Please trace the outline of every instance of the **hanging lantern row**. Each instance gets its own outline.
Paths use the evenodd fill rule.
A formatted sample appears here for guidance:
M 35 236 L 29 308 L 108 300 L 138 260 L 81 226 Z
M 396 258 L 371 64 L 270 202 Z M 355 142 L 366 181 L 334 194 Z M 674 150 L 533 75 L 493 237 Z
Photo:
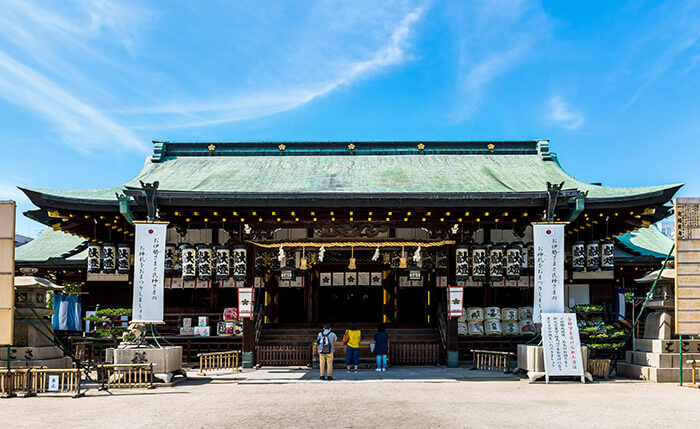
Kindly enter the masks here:
M 529 256 L 533 254 L 531 244 L 525 245 L 520 242 L 515 242 L 508 245 L 502 243 L 490 246 L 485 244 L 475 245 L 460 245 L 456 247 L 456 281 L 467 281 L 471 277 L 475 281 L 486 281 L 487 277 L 496 282 L 501 282 L 505 278 L 509 280 L 518 280 L 523 270 L 532 265 Z
M 600 270 L 609 271 L 614 269 L 614 241 L 592 242 L 586 243 L 582 241 L 577 241 L 572 246 L 572 271 L 579 272 L 587 271 L 591 272 Z
M 171 274 L 179 270 L 184 281 L 191 281 L 197 279 L 201 281 L 218 280 L 228 280 L 232 273 L 233 280 L 245 280 L 247 271 L 247 249 L 243 246 L 236 246 L 232 249 L 224 245 L 211 246 L 206 244 L 180 244 L 178 253 L 176 244 L 168 243 L 166 247 L 164 268 L 166 274 Z
M 115 272 L 121 274 L 128 274 L 130 270 L 131 256 L 130 245 L 126 243 L 114 244 L 116 243 L 105 243 L 101 245 L 96 242 L 88 242 L 87 273 L 97 273 L 101 272 L 107 274 L 114 274 Z

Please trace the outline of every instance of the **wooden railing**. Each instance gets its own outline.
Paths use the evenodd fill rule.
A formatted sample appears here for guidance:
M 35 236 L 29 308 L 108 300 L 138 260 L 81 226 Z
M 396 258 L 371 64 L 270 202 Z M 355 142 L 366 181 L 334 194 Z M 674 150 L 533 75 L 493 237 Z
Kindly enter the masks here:
M 236 350 L 232 351 L 198 354 L 199 362 L 199 370 L 198 375 L 206 376 L 206 372 L 219 371 L 241 371 L 240 364 L 241 351 Z
M 473 349 L 469 351 L 473 353 L 472 370 L 502 371 L 502 372 L 507 373 L 511 372 L 510 368 L 511 362 L 515 357 L 515 353 L 498 351 L 478 350 Z
M 98 382 L 101 384 L 99 390 L 108 390 L 111 388 L 155 388 L 154 381 L 154 374 L 153 369 L 156 363 L 144 363 L 142 364 L 106 364 L 97 366 Z
M 0 392 L 4 398 L 14 396 L 15 392 L 24 391 L 24 397 L 32 397 L 39 393 L 73 393 L 73 397 L 78 398 L 85 394 L 81 392 L 82 374 L 82 370 L 77 368 L 69 369 L 49 369 L 43 368 L 22 368 L 7 370 L 8 369 L 0 370 Z
M 391 343 L 389 346 L 389 362 L 393 365 L 419 365 L 432 364 L 439 365 L 440 345 L 433 343 L 427 343 L 423 344 L 417 343 Z
M 39 393 L 50 393 L 54 392 L 69 393 L 73 393 L 73 398 L 78 398 L 85 395 L 81 392 L 82 374 L 82 370 L 75 368 L 73 369 L 32 369 L 29 373 L 29 385 L 28 396 L 33 396 Z
M 24 368 L 20 369 L 0 369 L 0 394 L 4 397 L 10 397 L 15 396 L 15 392 L 20 391 L 26 391 L 29 384 L 29 372 L 31 369 Z
M 265 366 L 309 365 L 311 364 L 312 352 L 312 344 L 290 344 L 288 345 L 276 345 L 260 346 L 256 347 L 256 361 L 258 365 Z

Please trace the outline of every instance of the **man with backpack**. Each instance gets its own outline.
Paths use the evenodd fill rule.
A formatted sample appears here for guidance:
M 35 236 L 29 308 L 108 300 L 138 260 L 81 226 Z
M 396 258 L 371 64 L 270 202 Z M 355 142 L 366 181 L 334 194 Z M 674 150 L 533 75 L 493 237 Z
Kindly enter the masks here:
M 325 324 L 322 332 L 319 332 L 317 339 L 317 346 L 319 355 L 320 369 L 320 379 L 325 380 L 332 380 L 334 348 L 333 343 L 338 340 L 336 334 L 331 331 L 331 327 L 329 324 Z

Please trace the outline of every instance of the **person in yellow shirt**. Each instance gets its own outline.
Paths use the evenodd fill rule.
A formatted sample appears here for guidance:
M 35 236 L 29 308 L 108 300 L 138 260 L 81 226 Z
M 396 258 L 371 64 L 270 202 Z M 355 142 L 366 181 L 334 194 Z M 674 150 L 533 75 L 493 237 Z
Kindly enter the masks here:
M 355 323 L 351 323 L 349 329 L 345 331 L 344 340 L 346 340 L 346 346 L 345 363 L 348 373 L 352 372 L 357 373 L 359 362 L 359 348 L 361 336 L 361 332 Z

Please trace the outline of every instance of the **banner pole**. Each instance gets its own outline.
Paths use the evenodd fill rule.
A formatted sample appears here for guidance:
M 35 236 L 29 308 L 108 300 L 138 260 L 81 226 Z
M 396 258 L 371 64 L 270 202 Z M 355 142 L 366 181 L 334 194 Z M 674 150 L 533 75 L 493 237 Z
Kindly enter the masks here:
M 682 336 L 683 335 L 679 334 L 679 374 L 680 386 L 683 386 L 683 351 Z

